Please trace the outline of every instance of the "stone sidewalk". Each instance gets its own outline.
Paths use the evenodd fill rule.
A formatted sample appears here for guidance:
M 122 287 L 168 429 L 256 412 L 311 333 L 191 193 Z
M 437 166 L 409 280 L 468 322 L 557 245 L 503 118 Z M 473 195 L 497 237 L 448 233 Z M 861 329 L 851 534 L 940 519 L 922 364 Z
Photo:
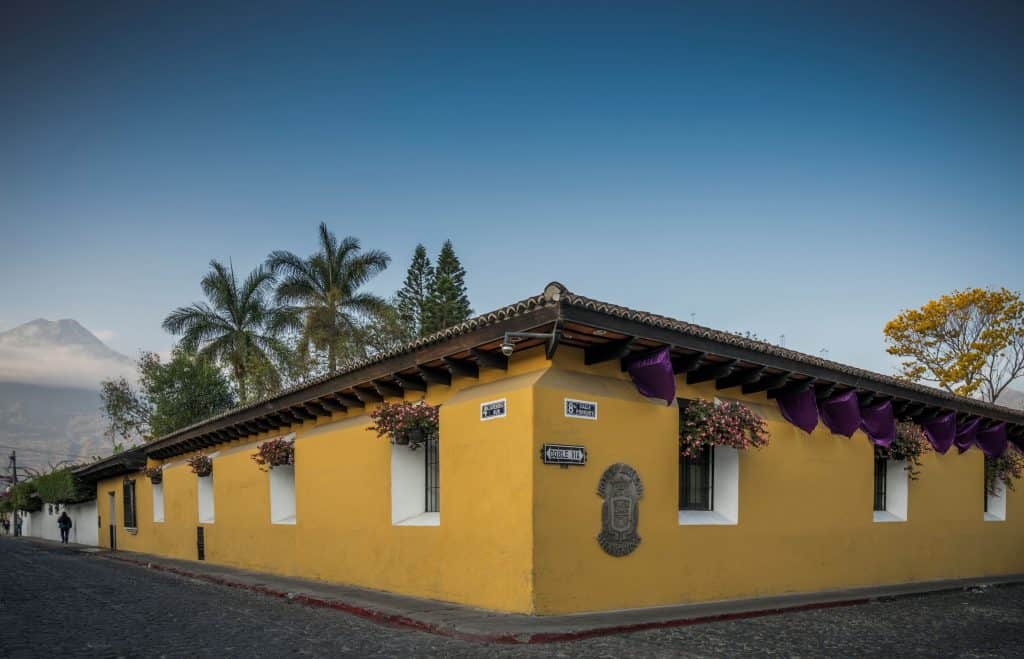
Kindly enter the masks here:
M 470 641 L 498 643 L 538 643 L 575 640 L 605 635 L 781 614 L 788 612 L 849 606 L 941 592 L 960 591 L 972 588 L 1024 583 L 1024 575 L 948 580 L 725 601 L 566 615 L 536 616 L 489 611 L 446 602 L 408 597 L 385 592 L 250 571 L 204 562 L 181 560 L 125 551 L 116 552 L 79 545 L 62 546 L 55 542 L 33 538 L 23 540 L 72 551 L 92 553 L 107 560 L 119 561 L 209 582 L 283 598 L 308 605 L 336 609 L 371 620 Z

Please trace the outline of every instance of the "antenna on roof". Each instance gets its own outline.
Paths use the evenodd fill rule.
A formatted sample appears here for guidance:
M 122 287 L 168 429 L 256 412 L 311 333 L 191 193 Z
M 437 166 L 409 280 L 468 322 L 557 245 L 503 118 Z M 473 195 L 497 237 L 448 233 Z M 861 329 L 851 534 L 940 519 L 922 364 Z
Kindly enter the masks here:
M 780 347 L 785 347 L 785 334 L 780 334 L 779 339 L 779 343 Z
M 819 352 L 820 357 L 824 359 L 825 357 L 826 359 L 829 352 L 830 351 L 826 348 L 822 348 Z

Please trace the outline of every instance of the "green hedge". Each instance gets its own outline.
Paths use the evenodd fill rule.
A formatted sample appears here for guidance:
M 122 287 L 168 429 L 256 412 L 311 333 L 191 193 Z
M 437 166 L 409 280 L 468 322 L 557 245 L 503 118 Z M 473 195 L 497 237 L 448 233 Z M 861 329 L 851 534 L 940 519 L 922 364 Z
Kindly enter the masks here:
M 76 479 L 69 468 L 63 468 L 38 477 L 32 481 L 35 485 L 36 489 L 43 502 L 54 504 L 61 504 L 74 503 L 93 498 L 95 492 Z

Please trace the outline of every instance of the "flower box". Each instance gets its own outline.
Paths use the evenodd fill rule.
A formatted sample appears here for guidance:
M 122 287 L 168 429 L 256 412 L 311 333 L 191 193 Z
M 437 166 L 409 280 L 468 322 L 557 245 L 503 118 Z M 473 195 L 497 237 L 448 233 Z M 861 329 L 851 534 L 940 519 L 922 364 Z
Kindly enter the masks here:
M 403 401 L 399 403 L 384 403 L 378 408 L 372 411 L 370 415 L 374 423 L 368 430 L 376 432 L 379 437 L 388 437 L 393 444 L 406 446 L 414 450 L 428 441 L 438 439 L 438 414 L 439 406 L 434 406 L 421 402 L 412 403 Z
M 199 477 L 207 477 L 212 474 L 213 464 L 212 459 L 207 455 L 200 453 L 188 459 L 188 463 L 194 473 Z

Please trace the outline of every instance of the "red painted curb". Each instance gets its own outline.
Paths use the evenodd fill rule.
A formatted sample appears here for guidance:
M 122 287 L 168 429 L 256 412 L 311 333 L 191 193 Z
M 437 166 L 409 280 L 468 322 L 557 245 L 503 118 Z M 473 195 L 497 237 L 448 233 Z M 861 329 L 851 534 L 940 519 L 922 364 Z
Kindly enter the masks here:
M 248 584 L 223 578 L 130 558 L 112 553 L 94 555 L 190 578 L 204 580 L 215 584 L 249 591 L 290 600 L 309 606 L 334 609 L 376 622 L 425 632 L 471 642 L 510 644 L 531 644 L 573 641 L 609 635 L 769 616 L 795 612 L 853 606 L 963 589 L 966 587 L 956 587 L 904 594 L 883 595 L 825 602 L 772 607 L 765 609 L 690 617 L 664 621 L 635 623 L 595 628 L 580 631 L 507 634 L 476 634 L 463 632 L 449 626 L 436 624 L 399 614 L 392 614 L 347 603 L 303 594 L 292 594 L 259 585 Z

